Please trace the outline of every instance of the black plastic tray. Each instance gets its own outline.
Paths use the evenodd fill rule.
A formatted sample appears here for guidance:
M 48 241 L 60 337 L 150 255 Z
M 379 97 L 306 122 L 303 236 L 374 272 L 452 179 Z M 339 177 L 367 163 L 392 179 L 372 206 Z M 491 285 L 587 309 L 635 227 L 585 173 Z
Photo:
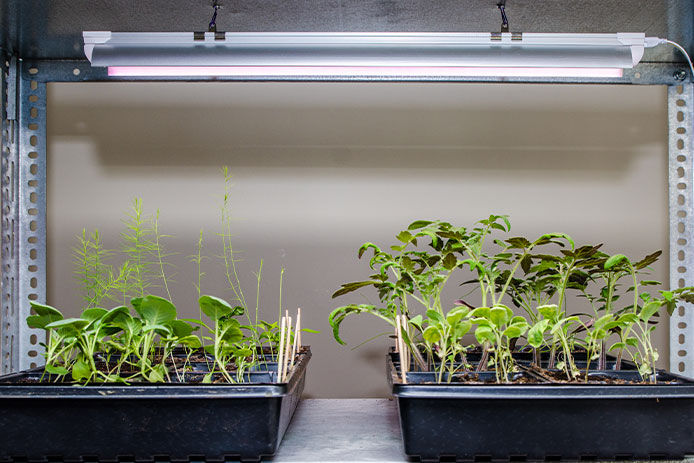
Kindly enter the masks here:
M 401 384 L 390 353 L 387 358 L 388 378 L 397 401 L 405 452 L 409 457 L 417 457 L 424 461 L 479 461 L 574 460 L 678 459 L 694 452 L 694 381 L 664 372 L 658 374 L 660 379 L 674 384 L 627 384 L 623 385 L 577 384 L 529 384 L 525 385 L 477 384 Z M 616 372 L 604 371 L 599 373 L 627 378 L 636 374 L 632 371 Z
M 307 364 L 311 356 L 310 348 L 304 347 L 286 383 L 202 384 L 146 384 L 116 385 L 22 384 L 16 382 L 32 374 L 25 372 L 0 377 L 0 460 L 39 461 L 195 461 L 222 461 L 226 460 L 257 461 L 276 452 L 300 399 L 304 387 Z

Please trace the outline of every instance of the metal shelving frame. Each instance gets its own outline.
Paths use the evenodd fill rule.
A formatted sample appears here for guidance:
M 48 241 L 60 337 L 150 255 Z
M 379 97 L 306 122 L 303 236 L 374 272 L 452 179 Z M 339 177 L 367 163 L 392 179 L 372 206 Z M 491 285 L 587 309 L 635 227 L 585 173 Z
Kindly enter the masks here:
M 105 69 L 93 69 L 86 60 L 23 60 L 15 56 L 7 56 L 2 62 L 2 99 L 1 103 L 2 157 L 1 182 L 2 204 L 1 294 L 2 299 L 0 337 L 3 374 L 28 368 L 42 363 L 39 333 L 27 328 L 25 320 L 31 311 L 27 300 L 46 301 L 46 86 L 50 82 L 126 81 L 121 78 L 108 78 Z M 669 167 L 669 202 L 670 284 L 672 288 L 694 285 L 694 165 L 692 160 L 694 136 L 694 85 L 688 69 L 678 63 L 643 63 L 631 70 L 626 70 L 623 77 L 606 79 L 584 78 L 445 78 L 411 79 L 416 81 L 451 82 L 542 83 L 664 85 L 668 87 Z M 678 306 L 670 321 L 670 370 L 694 378 L 694 307 Z M 142 79 L 130 78 L 126 80 L 197 81 L 220 81 L 243 80 L 231 78 L 167 78 L 160 79 Z M 364 79 L 344 77 L 339 81 L 360 81 Z M 396 78 L 385 78 L 378 81 L 404 81 Z M 290 80 L 312 80 L 298 77 Z

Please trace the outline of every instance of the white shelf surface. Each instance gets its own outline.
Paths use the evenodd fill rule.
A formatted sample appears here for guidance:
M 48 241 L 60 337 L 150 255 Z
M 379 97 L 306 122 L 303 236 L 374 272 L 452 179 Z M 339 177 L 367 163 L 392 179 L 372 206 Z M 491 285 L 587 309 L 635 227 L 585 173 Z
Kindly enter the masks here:
M 275 457 L 266 461 L 274 463 L 351 463 L 365 462 L 404 463 L 409 461 L 403 451 L 396 402 L 386 399 L 305 399 L 300 402 L 278 452 Z M 694 456 L 683 460 L 678 463 L 694 463 Z

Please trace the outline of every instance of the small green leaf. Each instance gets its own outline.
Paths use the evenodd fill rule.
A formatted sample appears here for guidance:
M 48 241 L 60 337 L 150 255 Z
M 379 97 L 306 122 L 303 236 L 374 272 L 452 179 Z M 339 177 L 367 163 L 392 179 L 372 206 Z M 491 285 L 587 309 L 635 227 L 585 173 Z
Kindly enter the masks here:
M 429 225 L 433 223 L 432 221 L 420 220 L 418 220 L 413 222 L 408 226 L 408 230 L 413 230 L 420 229 Z
M 477 340 L 480 344 L 486 342 L 495 343 L 495 337 L 493 332 L 491 328 L 484 326 L 479 326 L 475 331 L 475 336 Z
M 430 344 L 434 344 L 438 342 L 441 338 L 440 332 L 434 326 L 429 326 L 423 331 L 422 335 L 425 341 Z
M 604 265 L 604 269 L 606 270 L 610 270 L 617 265 L 625 260 L 628 261 L 627 257 L 625 255 L 621 254 L 616 254 L 607 259 L 607 260 Z
M 454 269 L 455 268 L 457 264 L 457 260 L 453 253 L 448 253 L 444 258 L 442 263 L 443 263 L 444 268 L 449 271 Z
M 412 240 L 412 234 L 407 231 L 401 231 L 396 237 L 398 240 L 402 242 L 407 244 L 408 243 Z
M 363 287 L 378 284 L 378 282 L 374 281 L 360 281 L 362 282 L 357 282 L 342 284 L 340 289 L 335 292 L 332 296 L 332 299 L 354 291 Z

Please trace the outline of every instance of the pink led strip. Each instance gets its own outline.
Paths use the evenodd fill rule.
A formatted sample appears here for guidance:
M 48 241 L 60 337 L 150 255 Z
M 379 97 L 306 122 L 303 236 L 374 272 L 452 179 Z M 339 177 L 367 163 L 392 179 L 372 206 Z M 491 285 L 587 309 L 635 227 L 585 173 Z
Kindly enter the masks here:
M 131 76 L 152 77 L 168 77 L 187 76 L 191 77 L 220 76 L 255 77 L 328 77 L 332 76 L 341 77 L 575 77 L 618 78 L 623 76 L 623 69 L 617 68 L 513 67 L 361 67 L 337 66 L 333 67 L 271 66 L 112 66 L 107 69 L 110 77 L 127 77 Z

